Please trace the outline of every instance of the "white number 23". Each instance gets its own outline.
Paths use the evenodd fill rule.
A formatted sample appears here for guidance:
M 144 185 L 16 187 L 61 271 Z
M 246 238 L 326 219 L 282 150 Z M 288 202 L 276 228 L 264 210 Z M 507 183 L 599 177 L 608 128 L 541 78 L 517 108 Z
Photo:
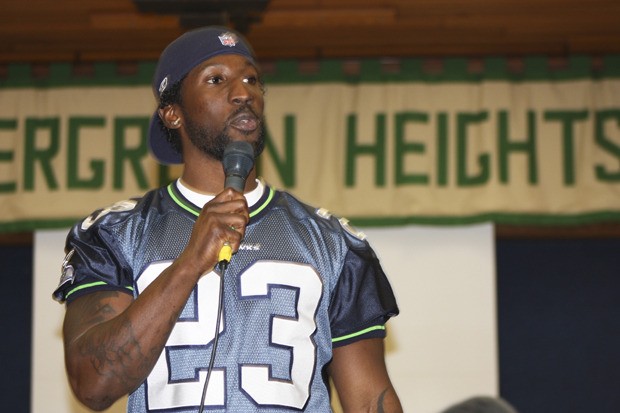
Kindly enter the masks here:
M 274 285 L 297 289 L 296 318 L 273 315 L 271 319 L 270 342 L 278 346 L 285 346 L 291 349 L 290 380 L 270 380 L 270 365 L 242 365 L 240 369 L 240 384 L 246 395 L 259 405 L 278 405 L 301 409 L 308 401 L 315 360 L 315 345 L 311 337 L 317 327 L 314 318 L 321 297 L 322 287 L 321 279 L 312 267 L 288 262 L 260 261 L 247 268 L 240 276 L 240 298 L 269 299 L 269 288 Z M 209 273 L 202 277 L 197 285 L 197 320 L 176 323 L 165 347 L 206 345 L 213 340 L 217 314 L 217 300 L 220 278 L 216 273 Z M 147 380 L 147 397 L 150 410 L 169 409 L 196 406 L 200 401 L 207 371 L 201 369 L 195 381 L 170 382 L 161 378 L 171 377 L 165 349 Z M 224 370 L 213 368 L 206 399 L 207 406 L 224 406 L 226 390 Z M 151 264 L 140 276 L 137 283 L 139 292 L 143 291 L 171 262 Z M 220 324 L 220 333 L 225 329 L 223 318 Z

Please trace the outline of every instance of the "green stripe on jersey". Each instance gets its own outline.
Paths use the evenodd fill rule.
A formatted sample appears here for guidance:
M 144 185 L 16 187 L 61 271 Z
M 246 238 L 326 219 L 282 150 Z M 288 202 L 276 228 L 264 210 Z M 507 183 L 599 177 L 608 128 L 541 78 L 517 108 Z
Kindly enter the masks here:
M 367 333 L 371 331 L 380 330 L 385 330 L 385 325 L 375 325 L 377 326 L 372 326 L 360 331 L 343 336 L 333 338 L 332 341 L 333 343 L 353 338 Z
M 98 281 L 96 282 L 90 283 L 78 286 L 72 290 L 69 291 L 65 297 L 65 300 L 72 294 L 78 291 L 89 288 L 102 285 L 106 285 L 108 284 L 102 281 Z M 133 291 L 133 287 L 124 287 L 131 291 Z

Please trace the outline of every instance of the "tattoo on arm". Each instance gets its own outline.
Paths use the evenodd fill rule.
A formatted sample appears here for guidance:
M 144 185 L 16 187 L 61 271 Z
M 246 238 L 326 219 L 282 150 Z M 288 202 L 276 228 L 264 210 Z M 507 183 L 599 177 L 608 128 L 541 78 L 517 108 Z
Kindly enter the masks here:
M 387 393 L 389 389 L 386 388 L 379 396 L 377 404 L 377 413 L 385 413 L 384 401 L 385 399 L 386 393 Z
M 119 338 L 112 340 L 107 334 L 96 337 L 92 340 L 85 340 L 79 347 L 79 353 L 88 359 L 97 373 L 101 376 L 113 377 L 120 382 L 126 384 L 141 377 L 131 377 L 132 372 L 137 372 L 135 368 L 131 367 L 131 363 L 138 358 L 144 360 L 141 356 L 142 352 L 139 343 L 134 337 L 131 325 L 125 320 L 114 333 Z
M 109 299 L 116 297 L 122 293 L 114 292 L 107 292 L 85 297 L 70 304 L 76 306 L 74 314 L 85 314 L 84 318 L 77 318 L 69 327 L 75 330 L 84 330 L 73 338 L 77 352 L 81 357 L 90 363 L 99 376 L 111 378 L 125 387 L 133 387 L 136 381 L 141 381 L 149 368 L 148 356 L 144 354 L 140 343 L 137 339 L 131 322 L 123 316 L 117 317 L 120 313 L 109 303 Z M 111 320 L 112 324 L 105 328 L 91 331 L 92 327 Z

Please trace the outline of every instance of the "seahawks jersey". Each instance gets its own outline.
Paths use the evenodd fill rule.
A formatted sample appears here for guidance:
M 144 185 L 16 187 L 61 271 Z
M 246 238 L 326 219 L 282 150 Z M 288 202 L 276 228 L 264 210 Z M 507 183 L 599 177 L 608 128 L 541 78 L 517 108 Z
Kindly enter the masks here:
M 374 253 L 366 241 L 343 221 L 322 210 L 309 207 L 288 194 L 266 186 L 261 199 L 250 208 L 250 218 L 240 250 L 234 255 L 222 279 L 214 272 L 204 275 L 193 290 L 155 366 L 146 380 L 128 399 L 128 412 L 196 412 L 200 403 L 215 334 L 219 288 L 222 281 L 224 292 L 217 348 L 205 402 L 207 411 L 260 412 L 331 412 L 325 369 L 332 357 L 332 348 L 363 338 L 385 336 L 384 325 L 388 318 L 398 313 L 394 295 Z M 138 296 L 185 248 L 200 209 L 187 200 L 173 184 L 151 191 L 139 199 L 124 201 L 94 213 L 73 227 L 67 239 L 63 277 L 53 296 L 60 301 L 69 301 L 93 291 L 120 290 Z

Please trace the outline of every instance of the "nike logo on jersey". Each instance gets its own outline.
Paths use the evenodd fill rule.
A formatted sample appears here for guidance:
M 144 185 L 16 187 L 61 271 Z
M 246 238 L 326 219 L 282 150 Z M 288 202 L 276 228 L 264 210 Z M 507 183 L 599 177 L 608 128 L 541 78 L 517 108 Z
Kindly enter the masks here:
M 242 242 L 239 248 L 239 250 L 250 251 L 259 251 L 261 248 L 261 244 L 259 243 L 248 243 Z

